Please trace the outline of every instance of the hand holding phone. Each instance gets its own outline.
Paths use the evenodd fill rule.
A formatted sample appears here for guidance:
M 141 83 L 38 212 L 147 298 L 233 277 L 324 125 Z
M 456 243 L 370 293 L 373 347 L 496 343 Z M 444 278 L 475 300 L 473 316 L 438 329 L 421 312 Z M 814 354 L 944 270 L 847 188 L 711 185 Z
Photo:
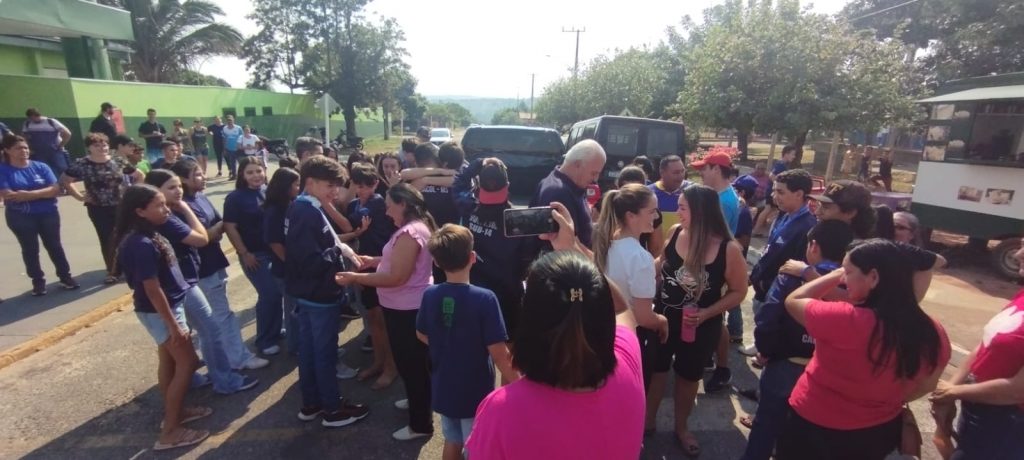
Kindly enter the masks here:
M 519 209 L 506 209 L 503 214 L 505 237 L 512 237 L 535 236 L 558 232 L 559 227 L 552 214 L 554 209 L 549 206 L 542 207 Z

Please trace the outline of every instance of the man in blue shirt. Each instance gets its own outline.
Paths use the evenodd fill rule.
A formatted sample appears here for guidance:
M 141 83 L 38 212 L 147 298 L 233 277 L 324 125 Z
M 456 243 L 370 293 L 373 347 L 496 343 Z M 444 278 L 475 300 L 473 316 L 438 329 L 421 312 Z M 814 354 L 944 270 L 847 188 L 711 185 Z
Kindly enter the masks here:
M 780 269 L 785 262 L 791 259 L 800 260 L 804 258 L 807 244 L 807 234 L 817 221 L 807 206 L 812 186 L 811 176 L 804 170 L 796 169 L 783 172 L 775 178 L 772 196 L 781 214 L 776 220 L 771 229 L 761 258 L 751 271 L 750 280 L 755 293 L 753 308 L 756 315 Z M 754 345 L 740 350 L 744 355 L 753 356 L 758 352 Z
M 586 248 L 590 248 L 593 230 L 590 209 L 586 199 L 586 188 L 597 180 L 606 162 L 606 152 L 597 142 L 588 139 L 575 144 L 566 154 L 562 165 L 555 169 L 539 183 L 534 196 L 529 203 L 530 207 L 548 206 L 553 202 L 558 202 L 564 205 L 571 215 L 575 228 L 578 241 Z M 548 247 L 551 245 L 539 245 L 539 247 Z
M 236 161 L 242 153 L 240 151 L 239 140 L 243 134 L 243 129 L 234 123 L 234 118 L 231 114 L 226 117 L 226 125 L 220 130 L 224 141 L 224 151 L 229 173 L 229 180 L 234 180 L 236 176 Z
M 727 152 L 712 152 L 703 158 L 691 163 L 691 167 L 699 171 L 704 185 L 716 190 L 719 194 L 720 203 L 725 220 L 733 234 L 737 232 L 739 219 L 739 197 L 731 186 L 730 180 L 733 167 L 732 158 Z
M 789 165 L 794 161 L 796 154 L 796 147 L 792 145 L 787 145 L 783 147 L 780 159 L 774 161 L 771 169 L 770 177 L 774 180 L 775 177 L 789 169 Z

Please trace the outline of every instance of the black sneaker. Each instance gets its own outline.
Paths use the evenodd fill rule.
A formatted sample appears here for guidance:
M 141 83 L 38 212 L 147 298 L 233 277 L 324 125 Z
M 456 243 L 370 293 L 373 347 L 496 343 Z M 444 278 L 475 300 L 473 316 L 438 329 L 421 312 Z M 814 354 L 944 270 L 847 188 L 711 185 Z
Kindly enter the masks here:
M 352 404 L 343 400 L 341 408 L 335 412 L 323 413 L 322 422 L 322 426 L 327 427 L 343 427 L 354 423 L 364 418 L 369 414 L 369 410 L 365 405 L 359 404 Z
M 243 391 L 251 389 L 257 386 L 259 382 L 256 378 L 249 376 L 244 376 L 243 379 L 242 384 L 237 391 Z
M 704 387 L 706 395 L 708 394 L 719 391 L 730 386 L 731 380 L 731 370 L 726 367 L 717 367 L 712 374 L 710 378 L 706 381 Z
M 80 286 L 78 282 L 74 278 L 70 276 L 60 278 L 59 283 L 61 287 L 67 290 L 71 290 L 78 289 Z
M 33 296 L 43 296 L 47 294 L 47 291 L 45 285 L 37 285 L 33 287 L 31 294 Z
M 367 335 L 362 345 L 361 346 L 361 351 L 366 352 L 368 353 L 373 351 L 374 349 L 372 341 L 372 337 L 369 335 Z
M 341 307 L 341 311 L 340 316 L 343 319 L 349 320 L 353 320 L 361 318 L 361 316 L 350 304 L 346 304 Z
M 299 420 L 308 422 L 316 419 L 323 411 L 319 406 L 313 406 L 311 407 L 303 407 L 300 411 L 297 416 Z

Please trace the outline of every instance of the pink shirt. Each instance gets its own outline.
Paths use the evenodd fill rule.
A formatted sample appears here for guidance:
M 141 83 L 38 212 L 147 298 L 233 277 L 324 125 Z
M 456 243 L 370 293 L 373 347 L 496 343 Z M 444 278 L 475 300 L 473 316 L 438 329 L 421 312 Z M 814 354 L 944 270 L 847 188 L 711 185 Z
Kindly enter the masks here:
M 984 328 L 982 340 L 970 369 L 978 382 L 982 382 L 1002 378 L 1011 378 L 1018 374 L 1024 366 L 1024 289 L 1017 295 L 1004 310 L 990 320 Z M 1020 404 L 1020 408 L 1024 411 L 1024 404 Z
M 524 378 L 493 391 L 478 407 L 472 432 L 466 447 L 472 460 L 503 459 L 638 459 L 641 450 L 645 403 L 639 344 L 635 333 L 625 326 L 617 326 L 614 347 L 618 365 L 601 388 L 590 392 L 572 392 L 559 389 Z
M 397 240 L 402 234 L 408 234 L 420 247 L 414 268 L 407 282 L 400 286 L 388 288 L 381 287 L 377 290 L 381 306 L 394 310 L 416 310 L 420 308 L 423 295 L 428 286 L 432 285 L 432 259 L 426 247 L 431 233 L 428 227 L 421 221 L 413 221 L 398 229 L 383 248 L 381 260 L 377 270 L 381 272 L 390 272 L 392 263 L 392 253 Z
M 895 360 L 876 374 L 868 355 L 868 349 L 876 319 L 874 312 L 867 308 L 856 307 L 846 302 L 829 302 L 817 300 L 809 303 L 805 313 L 805 328 L 816 341 L 814 354 L 790 396 L 789 403 L 800 416 L 817 425 L 838 430 L 852 430 L 875 426 L 890 421 L 900 414 L 905 399 L 921 380 L 928 377 L 935 370 L 924 363 L 913 380 L 898 380 L 894 372 Z M 937 365 L 944 369 L 950 358 L 950 343 L 942 326 L 933 321 L 939 334 L 940 346 Z

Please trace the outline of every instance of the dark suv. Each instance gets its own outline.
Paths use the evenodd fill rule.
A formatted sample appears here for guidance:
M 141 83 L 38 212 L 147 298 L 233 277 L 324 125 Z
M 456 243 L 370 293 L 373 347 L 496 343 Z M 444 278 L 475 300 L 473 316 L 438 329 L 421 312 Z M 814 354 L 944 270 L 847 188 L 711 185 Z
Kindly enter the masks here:
M 603 146 L 608 157 L 605 167 L 598 181 L 604 189 L 615 182 L 620 170 L 631 163 L 637 155 L 646 155 L 657 166 L 659 160 L 664 156 L 672 154 L 683 156 L 686 152 L 684 123 L 679 122 L 644 118 L 613 116 L 606 115 L 574 123 L 570 129 L 566 143 L 568 149 L 583 139 L 593 139 Z
M 551 172 L 554 167 L 560 164 L 565 151 L 565 147 L 558 132 L 552 129 L 517 126 L 472 126 L 465 131 L 461 143 L 468 161 L 480 158 L 495 157 L 501 159 L 509 169 L 510 190 L 514 193 L 533 193 L 538 183 Z

